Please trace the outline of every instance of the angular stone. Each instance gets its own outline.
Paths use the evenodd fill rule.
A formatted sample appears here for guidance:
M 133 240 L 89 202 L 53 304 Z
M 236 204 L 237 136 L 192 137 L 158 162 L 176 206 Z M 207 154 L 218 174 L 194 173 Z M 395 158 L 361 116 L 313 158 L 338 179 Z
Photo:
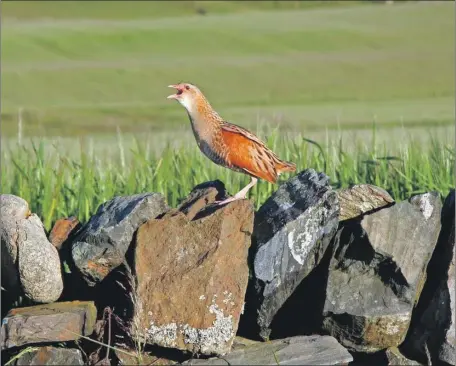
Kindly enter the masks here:
M 368 184 L 359 184 L 361 185 L 356 185 L 350 188 L 339 190 L 337 193 L 340 209 L 339 220 L 341 221 L 351 219 L 392 204 L 394 200 L 384 189 Z
M 262 342 L 240 349 L 234 350 L 223 358 L 195 359 L 183 362 L 184 365 L 345 365 L 354 360 L 349 352 L 340 345 L 333 337 L 313 335 L 315 336 L 300 336 L 272 341 L 267 343 Z
M 49 235 L 49 241 L 59 250 L 65 240 L 81 226 L 77 218 L 75 217 L 68 217 L 70 218 L 60 219 L 56 221 Z
M 222 206 L 207 206 L 198 212 L 189 206 L 180 206 L 192 219 L 180 210 L 172 210 L 159 219 L 154 219 L 141 226 L 138 231 L 134 257 L 134 271 L 137 277 L 137 287 L 135 293 L 134 324 L 138 325 L 130 331 L 152 344 L 206 354 L 225 354 L 230 350 L 238 325 L 240 315 L 244 305 L 244 297 L 249 275 L 247 259 L 253 224 L 253 206 L 249 200 L 239 200 Z M 213 202 L 216 196 L 210 193 L 204 200 L 209 204 Z M 196 202 L 201 202 L 202 196 L 196 192 L 201 186 L 193 191 L 190 196 L 201 196 Z
M 420 366 L 421 364 L 416 361 L 408 359 L 395 347 L 386 350 L 385 354 L 387 359 L 388 365 L 394 366 L 399 365 L 416 366 Z
M 36 347 L 36 349 L 30 352 L 25 353 L 17 359 L 13 365 L 17 366 L 46 365 L 85 365 L 83 357 L 81 351 L 77 349 L 62 348 L 47 346 L 45 347 Z
M 427 347 L 433 363 L 441 363 L 456 364 L 456 306 L 455 283 L 456 274 L 455 265 L 455 193 L 453 189 L 445 200 L 442 212 L 442 226 L 437 245 L 427 269 L 427 280 L 417 307 L 413 315 L 413 320 L 411 328 L 404 345 L 406 351 L 424 362 L 428 362 Z
M 29 344 L 45 342 L 58 342 L 74 340 L 78 339 L 82 335 L 86 336 L 91 334 L 93 331 L 97 313 L 96 308 L 93 302 L 83 302 L 75 301 L 73 302 L 62 302 L 29 307 L 12 309 L 2 321 L 1 336 L 1 349 L 5 349 Z
M 11 295 L 21 293 L 19 275 L 17 268 L 17 260 L 19 228 L 22 222 L 30 216 L 29 204 L 21 198 L 10 194 L 0 194 L 0 223 L 1 245 L 1 286 Z
M 420 294 L 425 276 L 425 270 L 436 244 L 440 226 L 440 217 L 441 203 L 438 193 L 426 193 L 355 220 L 346 221 L 336 235 L 334 252 L 330 265 L 323 315 L 325 316 L 323 327 L 344 346 L 359 352 L 371 352 L 398 346 L 404 340 L 410 321 L 413 308 Z
M 148 220 L 156 217 L 169 209 L 162 194 L 153 193 L 145 193 L 122 197 L 117 197 L 101 205 L 94 216 L 82 227 L 72 242 L 72 257 L 75 264 L 83 276 L 88 285 L 93 286 L 101 281 L 114 269 L 122 263 L 135 233 L 138 227 Z
M 303 279 L 317 266 L 324 254 L 338 227 L 339 207 L 336 194 L 329 185 L 329 178 L 322 173 L 317 173 L 311 168 L 300 173 L 282 185 L 278 189 L 264 204 L 258 211 L 255 218 L 253 237 L 254 241 L 254 276 L 253 293 L 249 294 L 247 302 L 256 310 L 257 323 L 260 328 L 260 335 L 264 338 L 268 338 L 270 333 L 269 327 L 275 315 Z

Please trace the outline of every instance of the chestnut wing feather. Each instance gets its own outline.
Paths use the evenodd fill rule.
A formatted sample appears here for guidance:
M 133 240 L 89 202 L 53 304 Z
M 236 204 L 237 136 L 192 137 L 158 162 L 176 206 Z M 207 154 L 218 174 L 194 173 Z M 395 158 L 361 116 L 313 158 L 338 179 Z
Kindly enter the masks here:
M 221 125 L 223 143 L 228 147 L 227 161 L 230 168 L 234 168 L 243 171 L 248 174 L 257 178 L 263 179 L 272 183 L 276 182 L 278 174 L 275 166 L 279 159 L 273 152 L 269 150 L 261 140 L 247 130 L 239 126 L 226 122 Z

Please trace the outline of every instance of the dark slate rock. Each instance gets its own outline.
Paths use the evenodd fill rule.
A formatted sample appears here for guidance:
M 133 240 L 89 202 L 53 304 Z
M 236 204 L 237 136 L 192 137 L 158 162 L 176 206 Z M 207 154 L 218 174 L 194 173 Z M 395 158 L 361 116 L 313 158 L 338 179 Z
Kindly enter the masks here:
M 78 365 L 85 365 L 83 357 L 81 351 L 77 349 L 72 349 L 56 347 L 47 346 L 45 347 L 39 347 L 31 352 L 27 352 L 22 355 L 17 359 L 13 365 L 18 366 L 45 365 L 59 365 L 63 366 Z
M 356 352 L 373 352 L 400 345 L 405 337 L 411 319 L 412 311 L 421 291 L 425 276 L 425 270 L 436 244 L 440 227 L 440 217 L 441 203 L 438 193 L 426 193 L 355 220 L 346 221 L 341 227 L 336 235 L 333 256 L 331 260 L 326 291 L 326 298 L 323 311 L 324 318 L 323 327 L 343 345 Z
M 83 302 L 76 301 L 72 302 L 61 302 L 50 304 L 11 309 L 2 322 L 1 333 L 1 350 L 5 349 L 29 344 L 33 344 L 47 342 L 59 342 L 75 340 L 83 336 L 88 336 L 93 332 L 97 313 L 96 308 L 93 302 Z
M 117 197 L 101 205 L 93 217 L 80 230 L 72 243 L 72 257 L 75 264 L 83 276 L 88 285 L 93 286 L 103 280 L 109 273 L 123 262 L 133 237 L 138 227 L 150 219 L 154 218 L 168 210 L 164 197 L 160 194 L 154 193 L 147 193 L 121 197 Z
M 442 212 L 442 227 L 436 248 L 427 269 L 427 280 L 417 307 L 414 313 L 411 327 L 403 346 L 405 351 L 424 362 L 430 357 L 433 364 L 438 364 L 444 362 L 452 365 L 456 364 L 456 331 L 455 327 L 456 309 L 455 280 L 456 276 L 455 263 L 455 191 L 452 190 L 445 200 Z
M 257 317 L 256 322 L 260 329 L 260 335 L 264 338 L 268 338 L 270 333 L 270 324 L 278 311 L 300 283 L 319 263 L 337 229 L 338 223 L 339 207 L 336 194 L 329 185 L 329 178 L 322 173 L 317 173 L 311 168 L 300 173 L 283 184 L 279 188 L 263 205 L 256 214 L 253 234 L 255 247 L 253 258 L 254 280 L 254 292 L 247 301 L 251 301 L 256 309 Z
M 301 336 L 266 342 L 261 342 L 234 350 L 223 358 L 213 358 L 205 360 L 201 359 L 193 359 L 182 363 L 186 365 L 345 365 L 352 361 L 353 359 L 349 352 L 340 345 L 333 337 L 313 335 L 314 336 Z

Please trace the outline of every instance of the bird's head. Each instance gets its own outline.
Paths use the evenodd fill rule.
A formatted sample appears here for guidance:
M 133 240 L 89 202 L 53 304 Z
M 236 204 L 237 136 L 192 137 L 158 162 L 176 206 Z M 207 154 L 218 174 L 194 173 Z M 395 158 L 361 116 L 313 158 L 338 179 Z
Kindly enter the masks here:
M 168 87 L 176 89 L 176 93 L 168 96 L 167 99 L 174 99 L 178 101 L 182 105 L 190 112 L 191 112 L 198 103 L 205 101 L 204 95 L 201 92 L 196 86 L 189 83 L 178 83 L 180 84 L 170 85 Z

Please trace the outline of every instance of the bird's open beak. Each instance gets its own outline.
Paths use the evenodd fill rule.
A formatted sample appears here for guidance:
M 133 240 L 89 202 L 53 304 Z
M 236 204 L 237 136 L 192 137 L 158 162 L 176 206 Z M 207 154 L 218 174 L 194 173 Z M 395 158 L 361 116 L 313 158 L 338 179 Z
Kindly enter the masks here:
M 177 92 L 178 93 L 174 94 L 168 96 L 167 99 L 178 99 L 180 94 L 182 94 L 182 90 L 177 86 L 179 85 L 170 85 L 167 87 L 173 88 L 177 90 Z

